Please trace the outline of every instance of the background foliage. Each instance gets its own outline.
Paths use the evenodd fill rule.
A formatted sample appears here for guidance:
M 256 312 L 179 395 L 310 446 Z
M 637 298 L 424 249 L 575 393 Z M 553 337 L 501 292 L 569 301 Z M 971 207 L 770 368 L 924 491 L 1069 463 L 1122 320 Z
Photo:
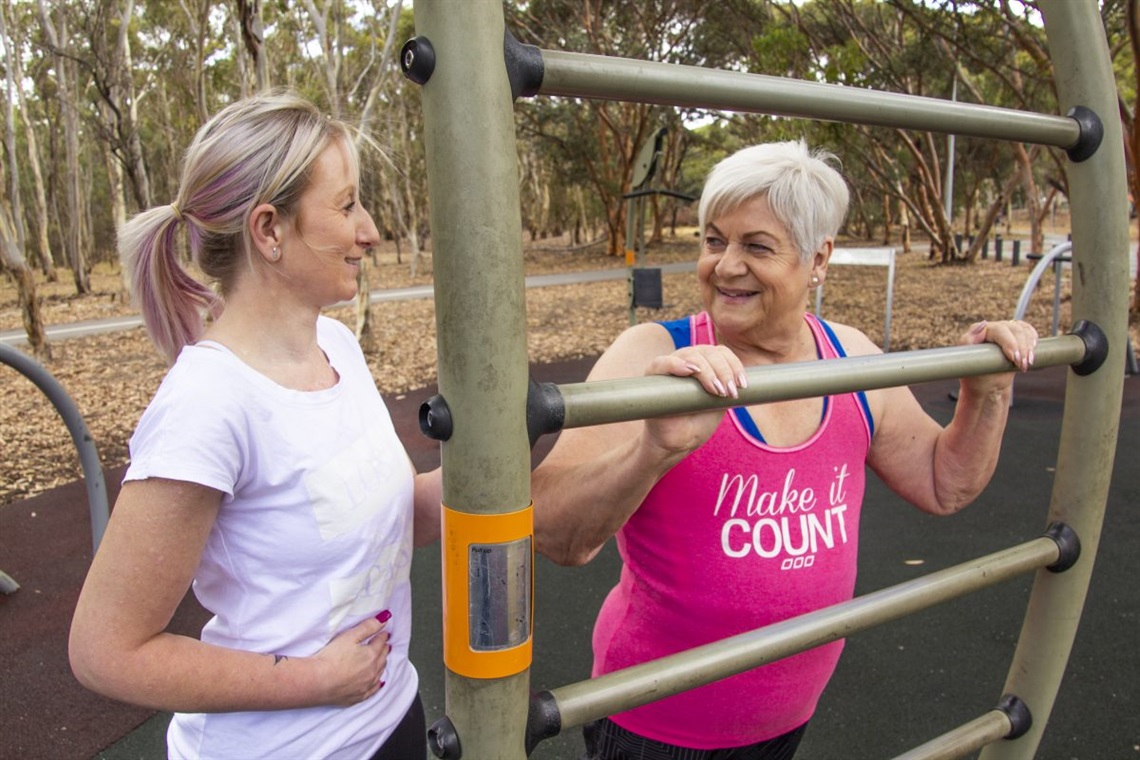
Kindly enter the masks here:
M 418 87 L 401 77 L 396 59 L 402 42 L 415 34 L 410 0 L 0 0 L 7 106 L 0 204 L 0 270 L 20 283 L 30 342 L 38 352 L 35 279 L 69 277 L 80 295 L 88 290 L 91 267 L 115 260 L 115 229 L 130 213 L 175 198 L 182 152 L 203 120 L 227 103 L 269 86 L 291 86 L 359 128 L 365 157 L 364 201 L 413 270 L 430 241 Z M 1065 157 L 1056 149 L 959 137 L 954 148 L 952 198 L 946 199 L 949 140 L 929 133 L 635 104 L 541 97 L 516 104 L 523 229 L 532 238 L 570 234 L 575 245 L 603 239 L 614 256 L 625 250 L 625 205 L 639 148 L 663 127 L 665 138 L 653 186 L 697 195 L 707 169 L 726 153 L 751 142 L 801 137 L 840 156 L 854 193 L 846 231 L 859 238 L 909 241 L 911 233 L 930 238 L 932 256 L 944 262 L 974 261 L 984 238 L 1020 209 L 1029 216 L 1031 251 L 1042 249 L 1041 221 L 1066 199 Z M 1052 68 L 1034 3 L 1001 0 L 506 0 L 507 27 L 520 41 L 540 47 L 727 69 L 1052 113 L 1057 110 Z M 1100 7 L 1117 75 L 1120 111 L 1132 164 L 1140 142 L 1134 123 L 1138 0 L 1102 0 Z M 653 201 L 650 244 L 670 225 L 695 213 L 685 202 L 660 196 Z

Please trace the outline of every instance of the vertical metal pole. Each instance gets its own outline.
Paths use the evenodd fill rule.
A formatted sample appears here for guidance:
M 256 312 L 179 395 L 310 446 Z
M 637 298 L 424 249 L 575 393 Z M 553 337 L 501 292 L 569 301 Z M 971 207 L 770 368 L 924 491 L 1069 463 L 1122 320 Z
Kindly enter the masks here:
M 1051 335 L 1056 336 L 1059 331 L 1059 326 L 1061 303 L 1061 292 L 1063 281 L 1062 274 L 1063 262 L 1054 259 L 1053 270 L 1054 268 L 1054 285 L 1053 308 L 1051 330 Z
M 1129 276 L 1126 197 L 1122 135 L 1105 32 L 1094 0 L 1042 0 L 1041 4 L 1062 113 L 1079 104 L 1099 114 L 1105 132 L 1097 153 L 1081 163 L 1068 163 L 1072 210 L 1073 268 L 1073 319 L 1088 319 L 1100 325 L 1108 337 L 1110 356 L 1099 370 L 1083 377 L 1070 373 L 1067 386 L 1057 467 L 1048 520 L 1065 522 L 1078 533 L 1083 549 L 1079 561 L 1065 573 L 1038 572 L 1004 691 L 1022 698 L 1032 712 L 1033 727 L 1019 739 L 992 744 L 980 755 L 987 760 L 1033 757 L 1054 704 L 1077 630 L 1100 537 L 1116 446 L 1122 390 Z
M 626 263 L 628 271 L 629 326 L 637 324 L 634 272 L 639 263 L 635 241 L 635 222 L 638 199 L 630 196 L 626 204 L 626 228 L 625 243 Z
M 513 105 L 504 59 L 504 20 L 501 0 L 415 0 L 416 35 L 428 38 L 435 53 L 435 68 L 422 90 L 431 217 L 440 393 L 450 409 L 454 432 L 442 445 L 444 513 L 452 509 L 465 517 L 455 525 L 498 524 L 497 516 L 530 513 L 529 449 L 525 418 L 528 367 L 525 334 L 525 294 Z M 524 738 L 528 699 L 530 654 L 528 648 L 523 666 L 475 677 L 458 673 L 449 662 L 446 669 L 446 712 L 457 733 L 462 758 L 525 758 Z M 467 615 L 444 616 L 445 640 L 481 614 L 487 631 L 510 627 L 515 621 L 505 619 L 514 608 L 475 610 L 476 601 Z M 444 522 L 444 559 L 458 545 L 461 560 L 466 536 Z M 445 599 L 468 590 L 449 582 L 444 587 Z M 515 578 L 529 571 L 529 563 L 508 568 Z
M 944 186 L 944 201 L 946 218 L 951 230 L 953 225 L 953 198 L 954 182 L 955 146 L 956 136 L 953 132 L 947 136 L 947 148 L 946 171 Z M 955 61 L 955 69 L 953 74 L 951 100 L 956 102 L 957 90 L 957 64 Z

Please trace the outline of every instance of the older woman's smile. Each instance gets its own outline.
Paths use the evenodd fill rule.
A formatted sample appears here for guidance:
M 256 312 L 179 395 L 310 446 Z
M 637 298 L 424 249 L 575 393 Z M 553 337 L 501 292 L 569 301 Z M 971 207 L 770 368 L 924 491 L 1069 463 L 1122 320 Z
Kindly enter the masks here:
M 751 297 L 759 294 L 759 290 L 753 290 L 733 289 L 716 286 L 715 288 L 718 294 L 725 298 L 735 301 L 741 300 L 745 300 Z

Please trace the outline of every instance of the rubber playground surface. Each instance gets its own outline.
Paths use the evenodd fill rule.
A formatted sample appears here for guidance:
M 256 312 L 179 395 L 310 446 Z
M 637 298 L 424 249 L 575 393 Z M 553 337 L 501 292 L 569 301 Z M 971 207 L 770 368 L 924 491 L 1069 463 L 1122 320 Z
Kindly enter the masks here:
M 75 482 L 0 510 L 0 567 L 22 585 L 17 593 L 0 597 L 0 759 L 165 758 L 164 727 L 169 716 L 108 701 L 84 690 L 72 677 L 65 657 L 69 620 L 92 550 L 84 484 Z M 1023 618 L 1032 576 L 1026 576 L 849 638 L 836 674 L 800 747 L 799 760 L 892 757 L 986 713 L 998 703 Z M 1140 758 L 1140 551 L 1140 379 L 1127 376 L 1109 504 L 1093 577 L 1075 646 L 1037 757 L 1085 760 Z M 917 513 L 869 476 L 862 525 L 859 594 L 871 592 L 1035 538 L 1044 531 L 1058 448 L 1066 369 L 1058 366 L 1018 378 L 1001 460 L 992 483 L 975 504 L 954 517 L 936 518 Z M 536 562 L 533 690 L 550 689 L 589 677 L 592 619 L 619 571 L 612 544 L 586 568 L 559 568 L 540 557 Z M 417 551 L 412 573 L 416 596 L 412 658 L 419 670 L 428 724 L 444 714 L 439 545 Z M 402 438 L 420 469 L 438 465 L 438 445 L 418 433 L 417 407 L 435 391 L 430 388 L 387 400 Z M 952 415 L 954 381 L 914 386 L 928 412 L 943 422 Z M 582 381 L 593 360 L 532 367 L 535 380 L 564 383 Z M 540 744 L 531 757 L 562 760 L 580 756 L 579 728 Z M 193 635 L 206 618 L 191 596 L 182 604 L 172 627 Z M 113 503 L 122 468 L 106 472 L 108 493 Z M 535 459 L 549 451 L 550 435 L 536 446 Z

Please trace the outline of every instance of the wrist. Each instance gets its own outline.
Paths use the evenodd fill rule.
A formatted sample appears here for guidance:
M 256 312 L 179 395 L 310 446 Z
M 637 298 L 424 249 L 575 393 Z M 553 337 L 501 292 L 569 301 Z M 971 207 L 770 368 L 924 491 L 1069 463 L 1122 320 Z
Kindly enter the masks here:
M 327 703 L 328 699 L 324 666 L 318 657 L 297 657 L 273 654 L 269 656 L 271 664 L 272 690 L 281 701 L 281 708 L 307 707 Z

